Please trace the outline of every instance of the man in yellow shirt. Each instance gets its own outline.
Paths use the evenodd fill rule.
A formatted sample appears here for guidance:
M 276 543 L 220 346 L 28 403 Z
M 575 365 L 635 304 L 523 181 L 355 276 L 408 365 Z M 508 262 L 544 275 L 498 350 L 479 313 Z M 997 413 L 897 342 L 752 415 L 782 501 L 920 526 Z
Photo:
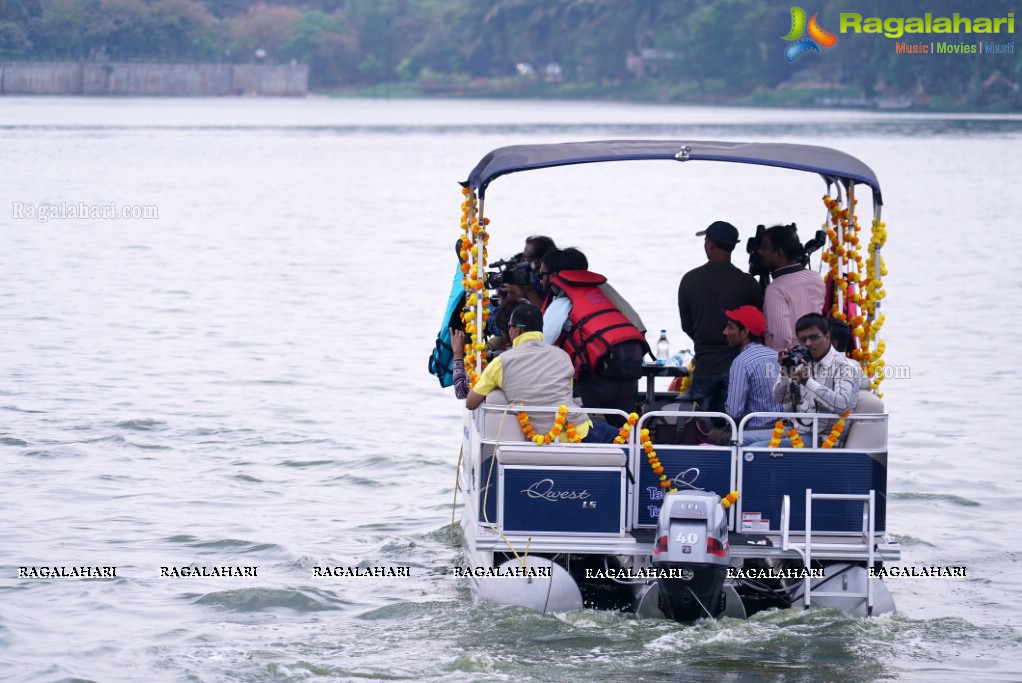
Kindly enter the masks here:
M 575 424 L 577 432 L 584 442 L 611 443 L 618 431 L 604 421 L 591 421 L 585 413 L 571 411 L 579 406 L 572 395 L 573 363 L 566 352 L 543 341 L 543 315 L 537 307 L 522 303 L 512 313 L 509 331 L 513 346 L 489 363 L 466 398 L 466 407 L 473 411 L 482 404 L 489 393 L 497 389 L 503 389 L 510 404 L 542 406 L 568 406 L 567 422 Z M 538 434 L 547 433 L 553 427 L 555 415 L 549 413 L 530 416 L 533 427 Z M 567 432 L 562 432 L 558 440 L 567 440 Z

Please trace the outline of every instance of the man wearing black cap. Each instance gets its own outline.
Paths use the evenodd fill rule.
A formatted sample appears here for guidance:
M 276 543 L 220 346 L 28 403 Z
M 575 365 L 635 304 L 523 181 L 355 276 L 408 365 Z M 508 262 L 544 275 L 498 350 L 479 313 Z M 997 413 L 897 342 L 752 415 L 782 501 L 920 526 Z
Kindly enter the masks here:
M 740 349 L 729 347 L 723 331 L 727 323 L 725 311 L 748 305 L 761 309 L 763 302 L 762 289 L 755 279 L 731 263 L 731 254 L 739 239 L 738 229 L 724 221 L 715 221 L 705 230 L 698 232 L 696 236 L 703 236 L 707 263 L 686 273 L 680 283 L 678 294 L 679 311 L 683 331 L 693 340 L 695 355 L 691 387 L 686 399 L 698 402 L 702 409 L 717 412 L 723 412 L 727 391 L 730 366 Z

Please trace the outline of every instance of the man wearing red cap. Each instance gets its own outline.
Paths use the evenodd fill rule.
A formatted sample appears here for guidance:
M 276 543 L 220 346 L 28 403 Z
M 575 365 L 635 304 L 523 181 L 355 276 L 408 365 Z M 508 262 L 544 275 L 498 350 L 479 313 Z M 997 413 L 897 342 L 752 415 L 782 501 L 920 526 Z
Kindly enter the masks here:
M 724 311 L 728 322 L 723 331 L 729 347 L 739 349 L 738 355 L 731 364 L 725 412 L 739 423 L 746 414 L 757 412 L 779 413 L 784 410 L 774 397 L 773 390 L 774 380 L 780 374 L 777 353 L 762 344 L 767 325 L 765 317 L 759 309 L 748 304 L 733 310 Z M 744 425 L 742 446 L 771 437 L 774 420 L 768 417 L 752 418 Z

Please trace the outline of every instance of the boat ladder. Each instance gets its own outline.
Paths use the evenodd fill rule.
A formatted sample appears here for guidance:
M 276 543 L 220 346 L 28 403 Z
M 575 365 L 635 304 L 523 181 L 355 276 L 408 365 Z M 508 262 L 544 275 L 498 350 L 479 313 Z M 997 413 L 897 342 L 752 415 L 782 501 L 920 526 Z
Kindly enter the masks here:
M 804 543 L 794 543 L 789 540 L 790 506 L 790 499 L 788 495 L 784 496 L 782 502 L 782 524 L 781 533 L 782 547 L 784 551 L 792 550 L 799 554 L 803 560 L 806 570 L 811 568 L 812 552 L 820 551 L 846 552 L 851 555 L 867 558 L 867 569 L 873 567 L 875 558 L 874 534 L 875 530 L 875 491 L 871 489 L 867 494 L 837 494 L 813 493 L 811 489 L 806 489 L 805 512 L 805 534 Z M 841 543 L 812 543 L 812 504 L 814 500 L 859 501 L 863 502 L 863 525 L 861 538 L 857 542 Z M 873 583 L 867 576 L 865 592 L 831 591 L 811 590 L 811 576 L 806 572 L 803 588 L 804 609 L 811 605 L 811 597 L 865 598 L 867 615 L 872 614 L 874 604 Z

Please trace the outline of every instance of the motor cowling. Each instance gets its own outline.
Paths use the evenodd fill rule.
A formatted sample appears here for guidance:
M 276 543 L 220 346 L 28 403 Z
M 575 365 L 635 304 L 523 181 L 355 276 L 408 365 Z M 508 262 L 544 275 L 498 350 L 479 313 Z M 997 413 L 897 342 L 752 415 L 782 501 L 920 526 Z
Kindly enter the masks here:
M 686 622 L 708 616 L 715 617 L 724 611 L 723 585 L 730 561 L 727 514 L 717 494 L 701 491 L 683 491 L 666 493 L 660 511 L 652 559 L 653 566 L 657 571 L 660 607 L 666 616 L 680 622 Z

